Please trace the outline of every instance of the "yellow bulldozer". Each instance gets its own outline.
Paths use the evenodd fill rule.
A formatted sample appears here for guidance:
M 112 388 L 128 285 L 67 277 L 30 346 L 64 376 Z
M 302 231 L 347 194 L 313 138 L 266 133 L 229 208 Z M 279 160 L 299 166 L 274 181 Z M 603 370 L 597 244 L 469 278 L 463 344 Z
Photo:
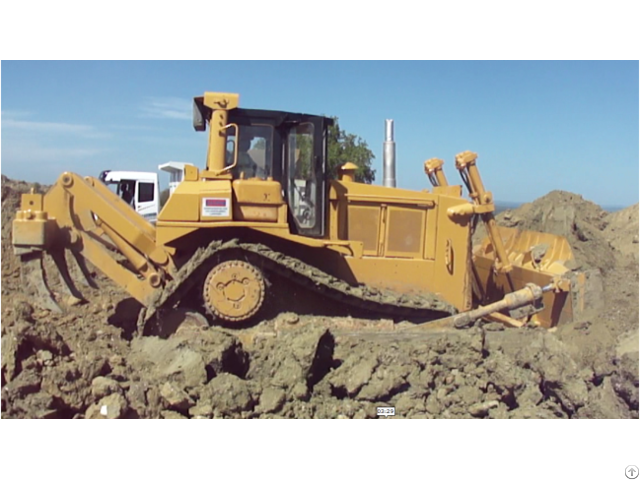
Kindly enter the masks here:
M 22 278 L 43 307 L 59 311 L 61 300 L 83 301 L 69 271 L 69 260 L 75 261 L 73 272 L 88 272 L 85 259 L 143 305 L 138 323 L 141 329 L 151 319 L 162 322 L 168 313 L 186 304 L 202 313 L 209 323 L 242 326 L 254 322 L 269 297 L 288 298 L 290 290 L 278 291 L 284 279 L 298 288 L 311 290 L 335 305 L 376 312 L 385 318 L 409 319 L 417 323 L 452 317 L 460 327 L 482 318 L 514 326 L 533 324 L 549 328 L 572 317 L 574 309 L 580 308 L 583 278 L 566 267 L 573 256 L 567 240 L 559 236 L 497 227 L 493 214 L 495 207 L 491 193 L 485 190 L 477 166 L 477 155 L 466 151 L 454 158 L 471 200 L 463 198 L 462 185 L 449 185 L 440 159 L 425 161 L 425 171 L 433 188 L 415 191 L 355 182 L 356 165 L 347 162 L 336 172 L 328 172 L 327 132 L 333 121 L 323 116 L 239 108 L 239 94 L 208 92 L 194 99 L 194 130 L 209 131 L 206 168 L 186 165 L 183 179 L 160 212 L 154 227 L 98 179 L 65 172 L 46 194 L 24 193 L 13 226 L 13 249 L 22 261 Z M 63 291 L 54 293 L 48 287 L 43 265 L 46 252 L 59 270 Z M 486 226 L 487 239 L 473 251 L 471 234 L 480 221 Z

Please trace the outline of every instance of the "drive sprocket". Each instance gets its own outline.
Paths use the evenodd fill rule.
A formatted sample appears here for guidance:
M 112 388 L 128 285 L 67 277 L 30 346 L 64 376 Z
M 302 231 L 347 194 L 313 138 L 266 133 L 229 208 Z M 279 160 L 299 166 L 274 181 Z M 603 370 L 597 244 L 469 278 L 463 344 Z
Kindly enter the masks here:
M 214 266 L 208 274 L 203 284 L 203 298 L 207 309 L 214 315 L 220 319 L 233 322 L 238 322 L 252 318 L 259 310 L 264 302 L 266 282 L 262 273 L 258 268 L 243 260 L 228 260 Z

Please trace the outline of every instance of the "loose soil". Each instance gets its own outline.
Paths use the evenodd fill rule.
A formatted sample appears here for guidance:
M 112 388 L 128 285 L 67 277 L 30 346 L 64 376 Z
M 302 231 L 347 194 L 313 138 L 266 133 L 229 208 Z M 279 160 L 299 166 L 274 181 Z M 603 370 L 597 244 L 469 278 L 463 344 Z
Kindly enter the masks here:
M 392 331 L 385 335 L 365 333 L 372 320 L 281 313 L 248 330 L 231 332 L 217 327 L 185 326 L 168 338 L 135 335 L 139 306 L 109 280 L 95 271 L 91 277 L 99 289 L 79 286 L 88 303 L 66 307 L 63 314 L 54 314 L 36 307 L 21 286 L 19 264 L 11 249 L 11 221 L 22 194 L 32 185 L 2 177 L 2 418 L 376 418 L 376 407 L 394 406 L 397 418 L 638 418 L 638 205 L 610 214 L 578 195 L 558 191 L 498 216 L 498 224 L 566 235 L 576 255 L 576 268 L 588 272 L 590 293 L 587 310 L 571 323 L 550 331 L 537 328 L 511 329 L 480 323 L 467 330 L 435 330 L 425 337 Z M 345 326 L 363 325 L 362 334 L 345 333 Z

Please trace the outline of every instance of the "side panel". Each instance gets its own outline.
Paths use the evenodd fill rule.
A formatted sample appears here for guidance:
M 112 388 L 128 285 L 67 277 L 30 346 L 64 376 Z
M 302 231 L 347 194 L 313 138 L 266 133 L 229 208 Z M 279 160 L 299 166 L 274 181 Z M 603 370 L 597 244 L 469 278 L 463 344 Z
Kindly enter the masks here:
M 359 282 L 400 292 L 427 292 L 437 293 L 460 310 L 471 309 L 470 266 L 470 235 L 468 221 L 453 222 L 447 215 L 447 209 L 452 206 L 469 203 L 464 199 L 453 195 L 449 196 L 369 185 L 354 182 L 332 181 L 330 197 L 332 203 L 329 230 L 339 240 L 363 242 L 364 254 L 360 259 L 353 256 L 345 257 L 352 275 Z
M 184 181 L 180 183 L 165 205 L 158 218 L 159 221 L 183 222 L 214 222 L 231 220 L 233 211 L 231 182 L 227 180 L 220 180 L 216 181 Z
M 364 252 L 365 255 L 376 256 L 378 251 L 381 210 L 379 205 L 375 205 L 363 203 L 355 204 L 349 206 L 348 224 L 348 239 L 363 242 Z
M 394 258 L 387 258 L 365 257 L 358 259 L 351 257 L 345 257 L 348 265 L 357 281 L 381 289 L 389 289 L 401 293 L 418 293 L 428 291 L 434 293 L 439 293 L 433 286 L 434 262 L 427 260 L 414 260 Z M 453 304 L 452 300 L 446 299 Z
M 160 214 L 157 229 L 158 242 L 163 245 L 174 242 L 198 230 L 207 231 L 203 239 L 217 238 L 212 228 L 227 228 L 236 226 L 242 228 L 263 227 L 289 231 L 287 220 L 287 206 L 282 196 L 280 184 L 274 181 L 257 179 L 235 180 L 211 180 L 207 181 L 187 179 L 180 183 Z
M 286 204 L 282 196 L 282 188 L 280 183 L 272 180 L 252 179 L 246 180 L 234 180 L 232 186 L 233 187 L 234 201 L 233 216 L 235 220 L 244 221 L 266 222 L 270 223 L 279 222 L 281 223 L 286 222 Z
M 426 208 L 422 208 L 415 206 L 389 206 L 386 210 L 386 232 L 385 247 L 381 255 L 387 257 L 392 257 L 422 259 L 424 252 L 424 242 L 426 226 Z
M 433 288 L 437 288 L 445 298 L 456 299 L 451 301 L 462 310 L 469 310 L 472 306 L 471 271 L 471 250 L 470 227 L 468 220 L 462 219 L 458 222 L 452 221 L 447 214 L 447 208 L 467 202 L 463 199 L 444 196 L 439 196 L 436 221 L 436 243 Z

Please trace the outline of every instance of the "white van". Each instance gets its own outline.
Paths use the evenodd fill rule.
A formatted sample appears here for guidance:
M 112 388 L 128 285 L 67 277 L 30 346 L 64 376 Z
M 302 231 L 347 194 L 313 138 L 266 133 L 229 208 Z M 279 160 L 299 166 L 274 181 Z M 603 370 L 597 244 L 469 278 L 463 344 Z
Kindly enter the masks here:
M 127 203 L 131 205 L 134 210 L 152 224 L 156 223 L 159 210 L 159 190 L 158 177 L 157 173 L 128 171 L 113 171 L 107 170 L 100 173 L 99 179 L 104 183 Z

